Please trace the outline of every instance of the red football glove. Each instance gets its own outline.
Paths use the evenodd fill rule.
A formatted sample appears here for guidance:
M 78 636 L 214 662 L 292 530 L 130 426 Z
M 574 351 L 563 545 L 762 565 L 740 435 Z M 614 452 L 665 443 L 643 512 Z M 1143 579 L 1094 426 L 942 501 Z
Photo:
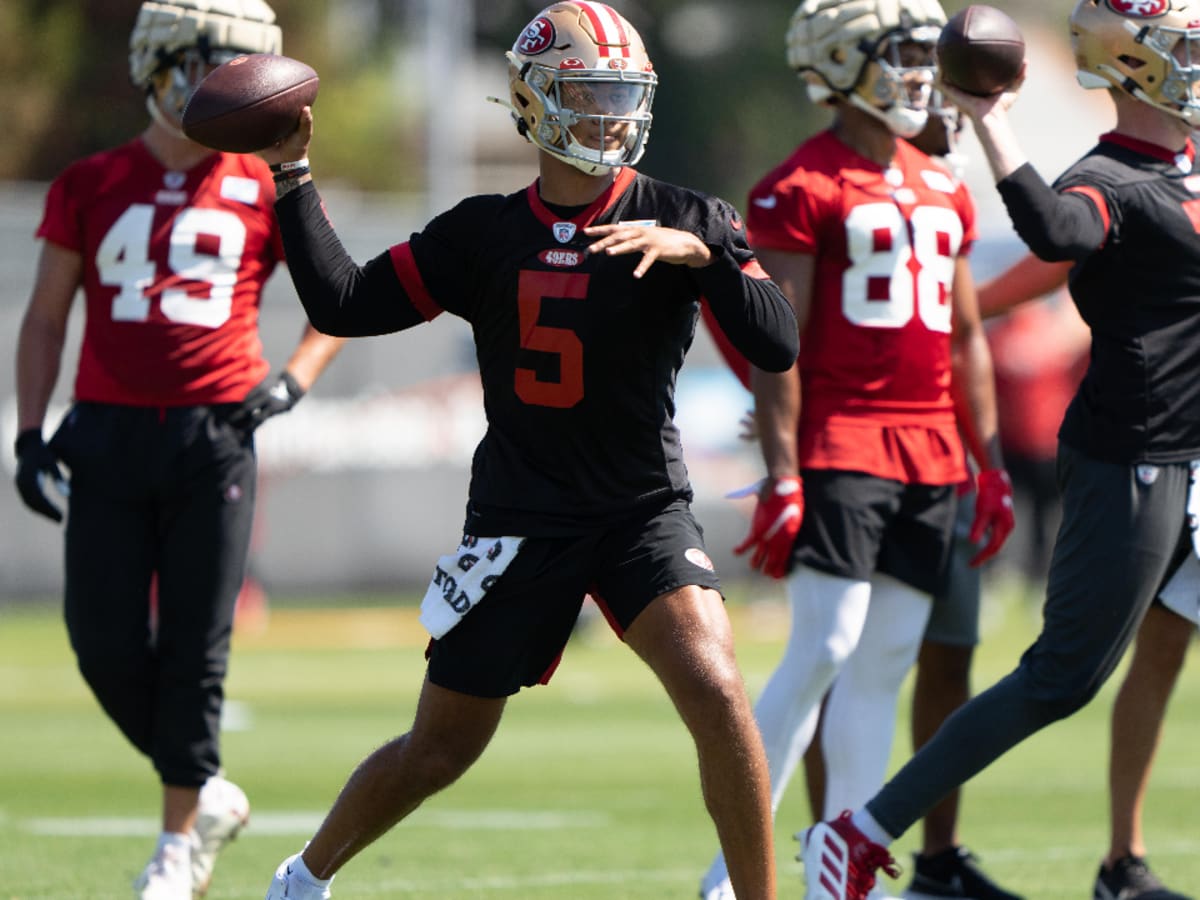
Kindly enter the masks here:
M 974 519 L 969 536 L 971 544 L 978 544 L 988 533 L 988 541 L 970 561 L 971 567 L 977 567 L 992 557 L 999 551 L 1014 528 L 1013 493 L 1011 482 L 1006 472 L 1001 469 L 980 471 L 977 477 L 977 494 Z
M 758 498 L 749 534 L 743 542 L 733 549 L 740 556 L 753 546 L 754 552 L 749 564 L 772 578 L 783 578 L 789 570 L 793 546 L 802 522 L 804 503 L 801 477 L 795 476 L 777 479 L 772 485 L 770 481 Z

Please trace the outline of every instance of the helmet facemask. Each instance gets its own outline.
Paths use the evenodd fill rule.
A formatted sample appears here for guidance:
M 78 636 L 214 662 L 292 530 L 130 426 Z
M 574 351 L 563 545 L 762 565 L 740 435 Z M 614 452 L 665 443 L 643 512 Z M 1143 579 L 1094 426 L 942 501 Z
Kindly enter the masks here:
M 1183 29 L 1161 28 L 1155 33 L 1162 38 L 1178 37 L 1174 46 L 1168 54 L 1168 73 L 1162 89 L 1163 97 L 1181 107 L 1180 117 L 1194 124 L 1200 124 L 1200 97 L 1196 96 L 1200 77 L 1200 27 Z
M 271 7 L 262 0 L 146 0 L 141 4 L 129 41 L 130 81 L 145 92 L 147 107 L 153 119 L 173 134 L 183 137 L 179 124 L 184 106 L 205 74 L 218 65 L 241 54 L 260 53 L 281 54 L 281 33 Z
M 535 64 L 527 65 L 516 76 L 544 109 L 541 120 L 531 128 L 522 117 L 519 127 L 535 145 L 589 174 L 598 174 L 603 170 L 636 164 L 643 154 L 652 120 L 651 110 L 656 82 L 654 72 L 630 72 L 623 70 L 553 69 Z M 518 66 L 519 60 L 509 52 L 509 65 Z
M 848 102 L 883 122 L 893 134 L 906 138 L 919 134 L 929 118 L 936 68 L 932 55 L 939 31 L 936 26 L 924 26 L 918 28 L 896 31 L 884 36 L 873 51 L 860 79 L 848 96 Z
M 1077 81 L 1085 88 L 1118 88 L 1136 99 L 1196 126 L 1200 124 L 1200 99 L 1197 95 L 1200 78 L 1200 14 L 1181 7 L 1177 0 L 1159 0 L 1158 4 L 1139 5 L 1127 0 L 1081 0 L 1070 15 L 1071 35 L 1077 66 Z
M 899 136 L 911 136 L 919 133 L 927 116 L 935 71 L 933 52 L 946 16 L 937 0 L 801 0 L 791 19 L 786 38 L 788 64 L 804 79 L 811 101 L 825 104 L 839 97 L 876 118 Z
M 547 7 L 526 27 L 508 53 L 511 111 L 519 132 L 541 150 L 590 175 L 600 175 L 612 169 L 635 164 L 643 155 L 652 120 L 651 110 L 657 78 L 641 40 L 633 26 L 608 5 L 588 0 L 570 0 Z
M 180 125 L 186 104 L 204 77 L 218 66 L 241 55 L 241 51 L 229 49 L 212 50 L 203 45 L 178 51 L 171 62 L 154 74 L 147 89 L 146 102 L 149 113 L 159 124 L 177 136 L 184 136 Z

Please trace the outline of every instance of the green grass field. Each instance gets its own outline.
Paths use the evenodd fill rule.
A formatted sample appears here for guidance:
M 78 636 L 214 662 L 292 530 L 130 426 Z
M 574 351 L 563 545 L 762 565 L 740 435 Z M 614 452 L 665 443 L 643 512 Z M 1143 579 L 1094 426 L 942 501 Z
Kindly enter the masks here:
M 514 698 L 492 748 L 471 772 L 347 866 L 335 884 L 335 897 L 439 898 L 691 898 L 715 848 L 715 835 L 700 801 L 691 742 L 652 677 L 601 625 L 581 628 L 552 684 Z M 408 727 L 421 675 L 424 638 L 411 610 L 286 608 L 277 597 L 266 626 L 238 634 L 228 689 L 231 705 L 224 750 L 229 775 L 246 789 L 255 808 L 250 828 L 222 856 L 210 898 L 261 898 L 277 861 L 302 847 L 353 765 L 373 746 Z M 76 673 L 56 610 L 0 609 L 0 899 L 5 900 L 102 900 L 132 896 L 128 885 L 144 863 L 157 831 L 158 790 L 149 765 L 136 756 L 96 706 Z M 1087 898 L 1107 836 L 1105 775 L 1108 715 L 1116 679 L 1087 710 L 1022 744 L 967 787 L 963 835 L 1005 883 L 1032 898 Z M 1148 827 L 1153 864 L 1173 886 L 1194 891 L 1200 883 L 1200 836 L 1195 809 L 1200 773 L 1200 680 L 1190 671 L 1177 692 L 1152 786 Z M 752 695 L 756 697 L 779 655 L 788 612 L 777 600 L 749 604 L 730 591 L 740 655 Z M 976 666 L 976 687 L 985 686 L 1007 671 L 1037 626 L 1035 612 L 996 602 Z M 795 783 L 779 813 L 776 844 L 782 897 L 801 897 L 802 887 L 792 834 L 808 822 L 802 785 Z M 895 847 L 897 858 L 907 864 L 916 830 Z M 907 742 L 902 734 L 893 759 L 902 759 Z

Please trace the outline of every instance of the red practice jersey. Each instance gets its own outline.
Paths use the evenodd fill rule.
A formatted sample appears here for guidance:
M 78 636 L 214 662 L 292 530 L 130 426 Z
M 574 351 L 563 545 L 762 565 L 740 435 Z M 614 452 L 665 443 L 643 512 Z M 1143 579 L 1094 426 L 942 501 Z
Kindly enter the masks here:
M 747 222 L 755 248 L 816 256 L 811 302 L 798 362 L 803 388 L 799 443 L 800 467 L 857 471 L 911 483 L 952 484 L 966 478 L 965 460 L 951 398 L 951 290 L 956 262 L 975 240 L 975 209 L 967 189 L 940 164 L 901 140 L 890 169 L 859 156 L 827 130 L 808 140 L 750 190 Z
M 274 186 L 264 161 L 251 155 L 215 154 L 185 173 L 166 170 L 139 139 L 69 166 L 51 185 L 38 236 L 82 255 L 86 321 L 75 385 L 75 400 L 142 406 L 180 406 L 240 401 L 270 371 L 257 332 L 262 286 L 284 255 L 273 208 Z

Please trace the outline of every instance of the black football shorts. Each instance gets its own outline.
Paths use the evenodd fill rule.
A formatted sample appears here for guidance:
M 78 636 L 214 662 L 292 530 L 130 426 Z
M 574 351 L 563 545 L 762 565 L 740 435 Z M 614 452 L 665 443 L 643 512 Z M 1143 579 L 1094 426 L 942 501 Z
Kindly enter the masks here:
M 888 574 L 919 591 L 933 595 L 952 546 L 956 506 L 955 487 L 903 483 L 862 473 L 836 470 L 804 470 L 803 475 L 805 510 L 794 553 L 794 561 L 828 574 L 866 581 L 876 572 Z
M 503 697 L 517 693 L 521 687 L 547 683 L 558 663 L 578 617 L 585 595 L 591 595 L 619 637 L 656 597 L 689 584 L 720 590 L 719 581 L 704 548 L 702 530 L 683 500 L 638 517 L 579 536 L 527 538 L 508 568 L 480 603 L 441 639 L 431 641 L 428 652 L 428 676 L 432 684 L 478 697 Z

